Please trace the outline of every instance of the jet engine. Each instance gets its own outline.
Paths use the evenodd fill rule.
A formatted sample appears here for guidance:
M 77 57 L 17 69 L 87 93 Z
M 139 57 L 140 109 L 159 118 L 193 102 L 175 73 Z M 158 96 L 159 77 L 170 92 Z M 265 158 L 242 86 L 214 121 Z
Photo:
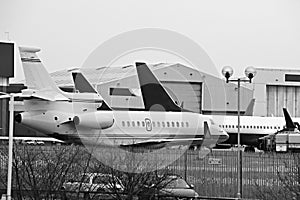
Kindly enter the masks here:
M 113 113 L 109 111 L 107 112 L 102 111 L 100 112 L 93 112 L 82 114 L 79 115 L 74 117 L 74 121 L 75 125 L 93 129 L 106 129 L 112 126 L 114 122 Z

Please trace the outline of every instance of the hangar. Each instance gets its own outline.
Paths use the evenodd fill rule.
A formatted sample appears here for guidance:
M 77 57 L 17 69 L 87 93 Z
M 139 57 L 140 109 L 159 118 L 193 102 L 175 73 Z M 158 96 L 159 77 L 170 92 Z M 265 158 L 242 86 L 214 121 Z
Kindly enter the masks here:
M 165 63 L 160 63 L 158 64 L 148 65 L 162 83 L 176 102 L 184 108 L 198 113 L 209 114 L 236 114 L 237 110 L 236 85 L 232 83 L 226 84 L 224 80 L 196 69 L 177 63 L 173 64 Z M 96 87 L 98 91 L 103 97 L 113 108 L 120 109 L 129 109 L 127 108 L 143 109 L 143 102 L 139 88 L 139 84 L 136 73 L 136 68 L 132 65 L 127 65 L 129 66 L 90 68 L 80 68 L 83 74 L 85 74 L 88 80 Z M 52 77 L 58 85 L 66 90 L 71 89 L 72 91 L 73 84 L 70 71 L 79 70 L 76 68 L 74 69 L 58 71 L 51 74 Z M 253 96 L 253 91 L 247 87 L 242 87 L 241 110 L 243 114 Z
M 256 68 L 257 72 L 256 76 L 253 80 L 253 85 L 254 97 L 256 100 L 254 111 L 254 115 L 263 116 L 283 116 L 282 109 L 283 107 L 287 108 L 289 112 L 292 117 L 300 117 L 300 70 L 284 69 L 258 68 Z

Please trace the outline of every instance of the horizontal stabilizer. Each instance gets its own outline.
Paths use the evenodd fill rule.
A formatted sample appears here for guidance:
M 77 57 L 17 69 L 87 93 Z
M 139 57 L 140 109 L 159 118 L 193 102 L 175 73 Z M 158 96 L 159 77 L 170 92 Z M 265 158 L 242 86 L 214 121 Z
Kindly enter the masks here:
M 182 110 L 173 100 L 165 89 L 160 82 L 151 71 L 145 63 L 137 62 L 136 65 L 137 73 L 139 81 L 143 99 L 145 108 L 146 110 L 155 111 L 174 111 L 179 112 Z

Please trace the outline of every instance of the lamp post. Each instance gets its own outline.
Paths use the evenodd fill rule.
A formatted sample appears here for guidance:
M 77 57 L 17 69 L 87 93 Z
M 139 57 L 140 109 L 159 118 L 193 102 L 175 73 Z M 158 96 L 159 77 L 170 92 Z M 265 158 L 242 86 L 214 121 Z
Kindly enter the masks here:
M 238 158 L 237 169 L 238 175 L 237 180 L 238 184 L 237 189 L 238 187 L 237 198 L 240 199 L 241 199 L 242 195 L 242 151 L 241 146 L 240 127 L 240 83 L 243 82 L 247 82 L 251 83 L 251 82 L 253 78 L 256 74 L 256 72 L 255 68 L 251 67 L 247 67 L 245 70 L 245 74 L 248 79 L 241 78 L 233 79 L 228 79 L 232 76 L 233 72 L 233 69 L 229 66 L 225 66 L 224 68 L 223 66 L 222 73 L 223 75 L 226 79 L 226 83 L 233 82 L 237 82 L 238 87 L 237 102 L 238 122 L 237 126 L 238 130 L 238 136 L 237 140 L 238 146 Z
M 13 137 L 14 119 L 14 95 L 1 92 L 0 93 L 1 94 L 5 94 L 0 96 L 0 99 L 9 98 L 10 98 L 9 105 L 10 116 L 9 125 L 9 142 L 8 147 L 9 145 L 8 152 L 8 166 L 7 183 L 7 193 L 6 198 L 7 200 L 11 200 L 11 195 L 12 177 L 12 167 L 13 149 Z

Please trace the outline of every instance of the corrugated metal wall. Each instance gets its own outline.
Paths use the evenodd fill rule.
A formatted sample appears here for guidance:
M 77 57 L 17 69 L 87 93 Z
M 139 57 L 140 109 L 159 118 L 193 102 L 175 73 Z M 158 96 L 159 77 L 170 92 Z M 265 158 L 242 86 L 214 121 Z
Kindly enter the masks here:
M 197 113 L 200 113 L 202 109 L 201 105 L 203 104 L 201 103 L 202 97 L 202 83 L 200 82 L 192 82 L 194 83 L 184 82 L 162 81 L 163 86 L 165 87 L 175 101 L 176 101 L 181 105 L 183 101 L 183 108 Z
M 287 108 L 289 112 L 292 117 L 300 117 L 300 86 L 288 86 L 272 85 L 268 85 L 266 86 L 267 94 L 267 115 L 270 116 L 274 115 L 275 116 L 283 116 L 282 108 Z

